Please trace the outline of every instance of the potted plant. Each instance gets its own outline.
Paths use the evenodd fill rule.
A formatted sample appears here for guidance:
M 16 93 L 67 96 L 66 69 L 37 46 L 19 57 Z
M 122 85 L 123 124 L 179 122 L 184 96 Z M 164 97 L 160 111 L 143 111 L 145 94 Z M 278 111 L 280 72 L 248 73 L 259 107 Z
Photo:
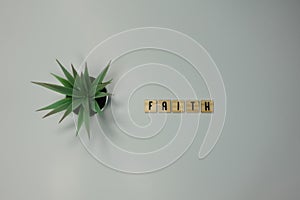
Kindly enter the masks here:
M 101 113 L 105 107 L 108 101 L 108 98 L 111 94 L 107 92 L 106 86 L 111 83 L 111 80 L 104 82 L 104 80 L 110 65 L 110 61 L 108 64 L 96 78 L 90 76 L 88 71 L 87 64 L 85 65 L 84 72 L 78 73 L 75 69 L 71 63 L 72 73 L 71 73 L 57 60 L 56 60 L 61 69 L 65 76 L 64 78 L 55 74 L 51 73 L 62 85 L 58 85 L 49 83 L 38 82 L 32 81 L 32 83 L 36 84 L 51 90 L 59 93 L 65 95 L 63 99 L 57 101 L 45 107 L 39 109 L 36 111 L 52 110 L 42 117 L 44 118 L 59 112 L 65 111 L 62 117 L 59 121 L 59 123 L 72 112 L 78 115 L 76 135 L 78 135 L 80 129 L 84 123 L 86 129 L 89 137 L 90 137 L 90 117 L 98 113 Z

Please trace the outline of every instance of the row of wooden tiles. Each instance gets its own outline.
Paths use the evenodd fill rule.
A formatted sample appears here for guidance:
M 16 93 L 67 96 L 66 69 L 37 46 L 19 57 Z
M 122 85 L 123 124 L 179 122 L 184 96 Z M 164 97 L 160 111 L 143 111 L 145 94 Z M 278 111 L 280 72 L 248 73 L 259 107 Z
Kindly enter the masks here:
M 145 113 L 153 113 L 158 112 L 167 113 L 171 112 L 178 113 L 186 112 L 195 113 L 200 112 L 200 111 L 204 113 L 212 113 L 214 110 L 214 101 L 212 100 L 200 100 L 202 101 L 194 100 L 188 100 L 186 101 L 182 100 L 144 100 L 144 109 Z

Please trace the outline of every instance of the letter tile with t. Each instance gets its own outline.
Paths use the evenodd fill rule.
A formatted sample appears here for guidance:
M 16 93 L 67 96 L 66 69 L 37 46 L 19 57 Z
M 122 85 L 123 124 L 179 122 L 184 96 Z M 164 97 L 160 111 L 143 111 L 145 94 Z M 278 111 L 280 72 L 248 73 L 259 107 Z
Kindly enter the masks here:
M 196 113 L 200 111 L 200 107 L 199 102 L 198 100 L 190 100 L 186 101 L 186 108 L 187 112 L 192 113 Z

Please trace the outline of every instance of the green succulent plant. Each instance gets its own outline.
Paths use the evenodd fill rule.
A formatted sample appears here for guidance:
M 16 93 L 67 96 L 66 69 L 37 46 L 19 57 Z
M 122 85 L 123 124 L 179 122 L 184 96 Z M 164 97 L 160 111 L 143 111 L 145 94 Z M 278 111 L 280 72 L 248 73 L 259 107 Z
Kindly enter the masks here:
M 106 82 L 103 82 L 109 68 L 110 62 L 108 64 L 96 78 L 90 77 L 87 66 L 87 64 L 85 65 L 84 72 L 78 73 L 71 63 L 72 74 L 57 60 L 56 60 L 62 71 L 66 78 L 64 78 L 55 74 L 51 73 L 62 85 L 58 85 L 49 83 L 38 82 L 32 81 L 32 83 L 36 84 L 51 90 L 60 93 L 66 96 L 62 99 L 57 101 L 45 107 L 39 109 L 36 111 L 52 110 L 42 117 L 44 118 L 59 112 L 65 111 L 62 117 L 59 121 L 59 123 L 63 121 L 71 112 L 77 113 L 78 115 L 76 135 L 78 135 L 80 129 L 84 123 L 86 129 L 89 137 L 90 137 L 90 116 L 91 116 L 97 113 L 101 113 L 102 111 L 98 104 L 96 100 L 103 97 L 110 96 L 111 94 L 106 92 L 105 86 L 111 83 L 112 79 Z

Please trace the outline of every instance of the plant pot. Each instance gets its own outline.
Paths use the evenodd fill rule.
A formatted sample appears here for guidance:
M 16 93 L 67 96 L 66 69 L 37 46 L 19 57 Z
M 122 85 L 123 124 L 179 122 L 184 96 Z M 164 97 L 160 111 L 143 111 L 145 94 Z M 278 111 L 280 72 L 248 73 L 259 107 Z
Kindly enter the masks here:
M 108 102 L 108 100 L 109 96 L 105 96 L 105 97 L 96 98 L 95 100 L 101 110 L 102 111 L 103 111 Z M 80 106 L 74 110 L 73 113 L 75 113 L 77 116 L 79 113 L 79 109 L 80 111 L 81 106 Z M 96 114 L 96 112 L 94 112 L 91 108 L 90 111 L 90 116 L 92 116 Z M 107 92 L 107 90 L 108 89 L 104 88 L 100 91 L 103 92 Z M 95 78 L 94 77 L 90 77 L 91 82 L 95 80 Z

